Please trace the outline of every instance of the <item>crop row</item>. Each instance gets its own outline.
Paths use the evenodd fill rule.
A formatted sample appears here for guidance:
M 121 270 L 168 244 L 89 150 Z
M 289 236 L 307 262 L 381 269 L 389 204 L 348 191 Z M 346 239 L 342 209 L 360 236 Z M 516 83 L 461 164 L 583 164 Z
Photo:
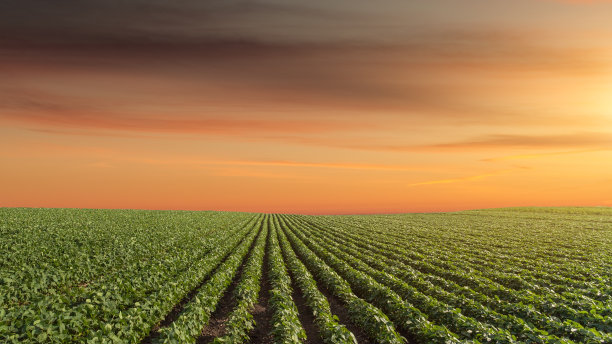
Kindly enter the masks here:
M 436 256 L 433 252 L 428 255 L 428 259 L 418 258 L 414 256 L 415 247 L 419 248 L 423 246 L 411 244 L 407 250 L 402 243 L 385 238 L 384 235 L 378 235 L 373 243 L 374 246 L 380 246 L 390 254 L 396 253 L 403 261 L 426 273 L 431 273 L 432 269 L 443 271 L 446 279 L 451 275 L 467 281 L 463 276 L 469 276 L 469 282 L 489 286 L 495 289 L 495 295 L 514 303 L 535 304 L 544 312 L 561 317 L 576 319 L 584 325 L 589 326 L 590 322 L 601 323 L 601 317 L 610 316 L 610 307 L 601 302 L 594 301 L 586 302 L 585 297 L 579 290 L 573 290 L 561 295 L 551 291 L 541 290 L 537 293 L 530 290 L 516 289 L 511 288 L 501 283 L 499 273 L 481 266 L 479 270 L 463 267 L 460 262 L 454 263 L 445 256 Z M 363 238 L 373 238 L 367 234 L 358 234 L 353 231 L 349 235 L 364 243 Z M 486 271 L 490 274 L 497 275 L 499 279 L 491 279 L 483 276 L 482 271 Z M 597 289 L 595 293 L 605 293 Z M 432 256 L 438 260 L 431 260 Z M 584 302 L 576 301 L 577 298 Z M 428 246 L 434 246 L 431 242 Z M 329 228 L 338 228 L 333 226 Z
M 171 309 L 175 299 L 179 299 L 188 292 L 189 286 L 195 285 L 207 275 L 210 264 L 217 256 L 229 253 L 234 247 L 222 247 L 221 243 L 228 245 L 241 238 L 250 230 L 249 225 L 237 223 L 235 228 L 220 235 L 204 237 L 198 241 L 202 250 L 198 250 L 194 255 L 204 257 L 195 264 L 190 264 L 189 268 L 182 270 L 191 255 L 184 251 L 177 252 L 163 263 L 150 264 L 147 269 L 136 271 L 129 275 L 111 280 L 95 289 L 78 288 L 71 291 L 70 295 L 47 295 L 39 299 L 38 303 L 18 305 L 3 310 L 4 315 L 1 320 L 0 337 L 10 342 L 54 342 L 79 341 L 83 338 L 94 338 L 106 335 L 112 336 L 134 338 L 148 329 L 147 323 L 166 314 L 165 310 Z M 251 223 L 256 219 L 252 218 Z
M 333 255 L 308 241 L 302 236 L 291 230 L 291 224 L 285 223 L 285 233 L 288 237 L 290 242 L 303 250 L 310 253 L 314 256 L 320 257 L 321 263 L 336 271 L 340 276 L 346 280 L 346 290 L 352 294 L 352 288 L 368 302 L 377 307 L 397 325 L 402 329 L 413 334 L 418 340 L 431 343 L 436 342 L 442 343 L 457 342 L 456 336 L 445 329 L 430 323 L 420 311 L 411 305 L 390 289 L 377 282 L 367 275 L 353 268 Z M 388 342 L 406 339 L 395 336 L 389 336 Z M 395 327 L 390 323 L 388 327 Z M 337 296 L 342 297 L 342 293 Z
M 295 343 L 314 342 L 354 344 L 366 337 L 373 343 L 475 343 L 540 343 L 545 344 L 612 343 L 612 263 L 612 212 L 574 209 L 564 212 L 533 209 L 474 211 L 448 214 L 379 215 L 373 216 L 312 216 L 227 213 L 46 210 L 0 209 L 0 249 L 7 253 L 0 259 L 0 343 L 131 343 L 150 344 L 199 342 L 204 334 L 218 333 L 211 343 Z M 312 319 L 314 327 L 303 322 Z
M 170 326 L 164 327 L 159 330 L 160 335 L 156 341 L 163 344 L 174 343 L 195 343 L 197 339 L 208 322 L 218 303 L 225 291 L 231 283 L 238 269 L 242 263 L 256 237 L 260 230 L 252 230 L 247 235 L 240 243 L 219 266 L 209 280 L 197 290 L 197 292 L 185 307 L 176 320 L 172 322 Z M 218 260 L 211 265 L 219 264 Z
M 253 329 L 256 325 L 251 312 L 259 297 L 263 267 L 263 263 L 268 235 L 268 226 L 267 221 L 262 223 L 262 228 L 251 254 L 242 273 L 241 279 L 235 290 L 233 295 L 236 300 L 236 305 L 228 317 L 226 326 L 227 332 L 225 335 L 218 337 L 213 340 L 214 344 L 229 343 L 242 343 L 248 341 L 249 337 L 249 331 Z
M 299 259 L 289 244 L 283 231 L 278 231 L 279 239 L 282 251 L 292 276 L 305 298 L 309 308 L 313 315 L 320 334 L 325 343 L 357 344 L 355 336 L 345 326 L 338 323 L 337 318 L 332 313 L 328 300 L 318 288 L 315 280 L 313 276 Z M 277 217 L 274 221 L 278 221 Z
M 554 343 L 571 342 L 554 336 L 550 336 L 544 331 L 539 330 L 530 326 L 523 320 L 514 316 L 501 314 L 489 309 L 476 301 L 460 297 L 428 282 L 408 267 L 404 270 L 405 266 L 399 267 L 397 262 L 373 251 L 365 251 L 352 244 L 344 242 L 340 245 L 336 245 L 328 239 L 318 237 L 317 242 L 338 255 L 343 257 L 357 267 L 384 283 L 408 299 L 413 300 L 416 305 L 427 314 L 429 319 L 434 319 L 438 322 L 468 337 L 473 334 L 483 338 L 492 338 L 497 341 L 512 342 L 518 336 L 518 340 L 542 343 Z M 492 333 L 483 325 L 489 323 L 500 329 Z M 309 238 L 314 239 L 313 230 L 308 232 Z M 405 271 L 413 273 L 408 275 Z
M 505 325 L 510 327 L 512 323 L 519 325 L 524 322 L 521 318 L 540 326 L 548 332 L 582 341 L 587 341 L 597 342 L 610 340 L 608 323 L 610 319 L 590 313 L 586 314 L 586 319 L 579 317 L 585 313 L 575 314 L 574 318 L 568 318 L 562 321 L 550 316 L 546 313 L 537 312 L 529 303 L 500 302 L 496 295 L 492 298 L 474 291 L 470 288 L 475 286 L 463 287 L 459 286 L 455 282 L 463 283 L 472 281 L 470 277 L 460 274 L 454 275 L 446 269 L 441 269 L 429 266 L 422 261 L 410 260 L 408 265 L 403 265 L 406 255 L 392 253 L 398 245 L 382 245 L 378 239 L 374 244 L 357 235 L 353 238 L 347 237 L 346 233 L 336 230 L 332 232 L 326 231 L 319 228 L 319 231 L 312 231 L 309 235 L 314 233 L 324 237 L 342 238 L 342 246 L 341 253 L 344 254 L 350 250 L 346 243 L 352 243 L 355 247 L 352 253 L 367 252 L 362 255 L 368 258 L 370 262 L 384 262 L 385 264 L 372 264 L 379 271 L 385 271 L 384 265 L 386 264 L 398 266 L 395 273 L 404 280 L 419 290 L 423 290 L 429 295 L 449 299 L 453 299 L 452 295 L 460 295 L 462 299 L 461 306 L 464 311 L 470 311 L 470 303 L 475 315 L 479 304 L 486 307 L 490 307 L 501 314 L 511 316 L 514 320 Z M 550 340 L 555 337 L 544 336 L 546 332 L 533 329 L 543 336 L 542 340 Z M 446 291 L 430 283 L 431 281 L 437 282 L 446 288 Z M 585 328 L 575 320 L 585 323 L 589 326 Z M 373 259 L 372 254 L 380 254 L 380 258 Z M 491 290 L 486 288 L 479 289 L 485 293 Z M 524 331 L 515 331 L 515 333 L 526 335 Z M 496 317 L 493 313 L 487 317 Z M 418 269 L 414 269 L 412 265 L 416 265 Z M 499 319 L 493 322 L 499 324 Z M 454 300 L 455 304 L 460 300 Z
M 594 239 L 598 242 L 603 241 L 598 236 L 578 230 L 553 229 L 558 226 L 558 220 L 552 223 L 545 223 L 545 227 L 537 229 L 539 221 L 530 221 L 528 230 L 524 230 L 522 223 L 517 224 L 517 228 L 508 227 L 508 223 L 495 218 L 469 216 L 467 221 L 459 222 L 460 216 L 455 214 L 447 226 L 439 220 L 434 223 L 418 223 L 407 228 L 406 218 L 400 216 L 394 217 L 375 217 L 361 218 L 357 221 L 341 221 L 356 227 L 361 227 L 371 232 L 378 232 L 398 240 L 418 241 L 422 238 L 427 243 L 436 239 L 436 251 L 449 250 L 453 252 L 460 250 L 468 253 L 476 251 L 478 256 L 496 261 L 503 260 L 506 268 L 522 266 L 530 268 L 532 272 L 539 267 L 537 273 L 546 274 L 552 267 L 556 274 L 548 274 L 549 279 L 563 273 L 568 278 L 575 278 L 580 276 L 584 279 L 591 281 L 594 273 L 611 278 L 610 265 L 606 268 L 597 264 L 582 265 L 564 264 L 570 259 L 591 261 L 602 257 L 597 255 L 592 244 Z M 585 236 L 584 241 L 566 240 Z M 592 254 L 587 259 L 585 256 L 590 250 Z M 547 259 L 533 259 L 543 256 Z M 489 221 L 484 222 L 483 218 Z
M 589 313 L 574 313 L 575 317 L 560 322 L 558 318 L 552 317 L 547 313 L 538 312 L 530 303 L 515 302 L 503 302 L 494 286 L 475 284 L 473 278 L 469 276 L 432 266 L 423 261 L 409 260 L 407 265 L 405 259 L 406 255 L 398 254 L 393 251 L 402 250 L 395 245 L 383 245 L 380 241 L 369 243 L 358 236 L 351 238 L 348 233 L 337 230 L 330 232 L 320 229 L 324 235 L 342 238 L 343 250 L 349 250 L 351 244 L 360 252 L 370 252 L 367 256 L 377 255 L 386 263 L 397 266 L 398 275 L 418 289 L 426 291 L 430 295 L 443 293 L 439 287 L 423 281 L 434 282 L 445 288 L 447 292 L 467 298 L 464 302 L 480 304 L 502 314 L 518 317 L 541 328 L 549 333 L 574 339 L 578 341 L 596 341 L 609 339 L 609 318 Z M 587 327 L 581 325 L 578 321 L 587 324 Z M 456 283 L 465 285 L 461 287 Z M 379 263 L 378 268 L 382 268 Z M 584 314 L 584 318 L 579 317 Z M 522 322 L 519 318 L 518 323 Z
M 579 301 L 574 301 L 577 307 L 586 307 L 578 309 L 589 311 L 593 308 L 598 308 L 605 311 L 611 309 L 595 300 L 612 301 L 612 288 L 605 277 L 597 274 L 593 271 L 588 271 L 588 282 L 565 279 L 570 285 L 561 285 L 530 276 L 532 272 L 537 270 L 539 260 L 531 257 L 530 271 L 522 270 L 520 274 L 502 272 L 516 265 L 508 259 L 499 259 L 505 254 L 497 254 L 487 255 L 487 250 L 480 247 L 471 247 L 465 251 L 458 249 L 456 242 L 466 240 L 460 237 L 452 242 L 438 238 L 399 237 L 395 231 L 376 230 L 377 225 L 372 225 L 362 229 L 370 235 L 378 234 L 382 241 L 410 244 L 411 248 L 410 255 L 437 265 L 454 265 L 473 275 L 480 275 L 484 278 L 488 278 L 513 289 L 528 290 L 532 293 L 554 298 L 558 302 L 564 303 L 566 298 L 575 295 L 579 295 Z M 540 270 L 550 270 L 557 271 L 559 267 L 565 267 L 565 264 L 555 264 L 553 269 L 547 259 L 544 266 L 539 266 Z M 492 268 L 484 269 L 485 265 L 473 263 L 475 259 L 486 260 L 486 265 Z M 575 271 L 581 267 L 574 264 L 570 269 Z M 451 228 L 443 233 L 450 236 Z M 489 247 L 495 246 L 489 243 Z M 512 252 L 521 250 L 509 250 Z M 566 262 L 569 257 L 565 256 Z M 471 244 L 474 240 L 467 242 Z M 476 245 L 481 242 L 476 241 Z M 437 245 L 432 245 L 433 241 Z

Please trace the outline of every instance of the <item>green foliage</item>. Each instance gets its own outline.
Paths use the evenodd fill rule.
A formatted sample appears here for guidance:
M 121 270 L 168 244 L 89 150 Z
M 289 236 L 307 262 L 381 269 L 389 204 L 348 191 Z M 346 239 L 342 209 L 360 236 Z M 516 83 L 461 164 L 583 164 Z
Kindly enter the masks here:
M 236 284 L 224 335 L 214 339 L 214 343 L 245 343 L 256 326 L 252 312 L 261 295 L 263 273 L 266 268 L 271 288 L 269 296 L 270 332 L 275 343 L 301 343 L 307 340 L 292 296 L 294 291 L 302 294 L 323 343 L 355 344 L 357 340 L 332 311 L 321 287 L 332 295 L 348 313 L 348 318 L 376 343 L 406 343 L 400 332 L 414 343 L 612 343 L 612 210 L 607 208 L 523 208 L 468 211 L 455 213 L 343 216 L 258 215 L 254 214 L 209 212 L 0 208 L 0 343 L 139 343 L 149 335 L 154 343 L 195 343 L 233 280 Z M 172 314 L 172 322 L 161 325 Z
M 271 287 L 269 303 L 272 310 L 272 332 L 275 343 L 300 343 L 306 339 L 306 334 L 298 318 L 298 313 L 297 308 L 292 299 L 292 294 L 291 281 L 283 260 L 278 243 L 277 233 L 277 229 L 274 223 L 271 223 L 270 228 L 270 234 L 268 246 L 269 274 Z M 268 219 L 270 225 L 270 219 Z
M 237 271 L 253 242 L 258 231 L 252 230 L 229 255 L 217 269 L 212 276 L 198 291 L 192 300 L 190 300 L 178 317 L 170 326 L 160 329 L 158 342 L 163 343 L 195 343 L 197 339 L 208 322 L 218 303 L 227 288 L 231 283 Z
M 302 292 L 313 315 L 317 326 L 324 342 L 327 343 L 337 343 L 356 344 L 357 341 L 354 335 L 344 326 L 338 323 L 337 320 L 332 313 L 328 302 L 324 295 L 320 292 L 312 275 L 295 254 L 282 231 L 278 231 L 280 239 L 282 251 L 288 266 L 296 283 Z M 274 221 L 279 221 L 276 217 Z
M 406 340 L 397 333 L 393 324 L 381 310 L 369 304 L 355 295 L 348 283 L 311 250 L 290 231 L 284 231 L 298 255 L 311 272 L 320 280 L 322 284 L 344 303 L 348 310 L 352 321 L 359 325 L 378 343 L 404 343 Z
M 307 238 L 319 243 L 359 270 L 364 272 L 396 291 L 402 298 L 411 302 L 433 321 L 452 329 L 463 325 L 452 318 L 443 320 L 431 305 L 448 306 L 451 312 L 441 313 L 448 318 L 449 313 L 463 314 L 480 323 L 487 324 L 506 331 L 522 342 L 555 343 L 597 343 L 612 342 L 610 277 L 612 249 L 610 220 L 612 212 L 597 208 L 596 217 L 581 207 L 580 211 L 536 209 L 476 211 L 446 214 L 324 217 L 292 217 L 294 221 L 305 221 L 300 228 L 307 229 Z M 463 339 L 474 335 L 470 334 L 460 334 Z M 485 335 L 483 330 L 477 336 Z
M 44 209 L 0 209 L 0 244 L 3 248 L 1 278 L 10 282 L 0 285 L 4 316 L 0 317 L 0 343 L 7 338 L 20 342 L 102 342 L 113 336 L 122 341 L 134 342 L 145 336 L 177 303 L 207 275 L 217 261 L 233 250 L 233 243 L 250 231 L 248 223 L 255 220 L 254 215 L 233 213 L 161 212 L 108 210 Z
M 224 336 L 218 337 L 213 340 L 214 344 L 227 343 L 242 343 L 249 340 L 248 332 L 256 326 L 253 317 L 250 312 L 257 301 L 260 290 L 263 260 L 266 246 L 266 241 L 268 234 L 268 224 L 265 220 L 262 225 L 262 229 L 259 235 L 252 253 L 242 273 L 241 281 L 237 286 L 234 292 L 234 296 L 237 300 L 237 304 L 229 316 L 226 325 L 227 332 Z

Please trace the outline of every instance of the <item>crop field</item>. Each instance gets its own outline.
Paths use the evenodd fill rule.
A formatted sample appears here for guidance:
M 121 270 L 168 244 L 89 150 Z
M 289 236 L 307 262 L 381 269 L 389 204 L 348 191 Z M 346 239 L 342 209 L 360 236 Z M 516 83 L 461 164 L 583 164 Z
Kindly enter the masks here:
M 0 208 L 0 343 L 612 343 L 612 208 L 513 208 L 427 214 L 316 216 L 214 212 Z

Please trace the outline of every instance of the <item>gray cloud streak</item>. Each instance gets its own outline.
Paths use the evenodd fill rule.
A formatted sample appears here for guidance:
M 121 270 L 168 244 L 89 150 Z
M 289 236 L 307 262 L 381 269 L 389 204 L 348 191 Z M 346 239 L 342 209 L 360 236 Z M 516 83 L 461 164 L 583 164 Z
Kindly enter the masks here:
M 126 95 L 122 101 L 138 107 L 149 91 L 146 87 L 130 89 L 119 83 L 111 89 L 76 78 L 89 93 L 109 93 L 109 98 L 84 97 L 76 91 L 28 83 L 30 74 L 44 75 L 58 85 L 66 84 L 65 78 L 73 75 L 122 75 L 166 81 L 178 87 L 165 94 L 152 94 L 147 105 L 179 122 L 193 119 L 176 105 L 185 99 L 232 109 L 233 101 L 223 98 L 226 104 L 214 103 L 214 99 L 234 95 L 244 105 L 237 117 L 246 118 L 250 109 L 291 114 L 293 110 L 305 108 L 341 117 L 344 110 L 351 116 L 383 113 L 420 121 L 430 121 L 498 124 L 535 123 L 548 126 L 549 119 L 532 113 L 532 109 L 503 108 L 483 105 L 480 94 L 465 94 L 466 90 L 487 90 L 487 84 L 503 85 L 504 81 L 495 75 L 501 71 L 533 77 L 556 84 L 561 76 L 577 84 L 589 77 L 598 78 L 610 67 L 606 55 L 577 48 L 548 46 L 533 32 L 500 29 L 495 31 L 470 28 L 426 27 L 406 31 L 389 39 L 380 10 L 374 18 L 358 12 L 344 12 L 313 2 L 310 8 L 295 2 L 194 1 L 171 1 L 67 0 L 49 1 L 24 0 L 0 2 L 0 71 L 6 74 L 9 87 L 0 85 L 0 110 L 10 110 L 14 119 L 37 115 L 52 118 L 61 112 L 76 114 L 80 112 L 96 113 L 96 108 L 116 118 L 121 127 L 121 118 L 128 122 L 136 116 L 117 106 L 112 97 L 119 89 Z M 361 21 L 381 26 L 356 41 L 336 31 L 360 31 Z M 224 115 L 223 109 L 211 111 L 202 108 L 197 110 L 203 119 Z M 484 73 L 486 84 L 472 87 L 477 77 Z M 555 122 L 563 124 L 564 117 L 559 115 Z

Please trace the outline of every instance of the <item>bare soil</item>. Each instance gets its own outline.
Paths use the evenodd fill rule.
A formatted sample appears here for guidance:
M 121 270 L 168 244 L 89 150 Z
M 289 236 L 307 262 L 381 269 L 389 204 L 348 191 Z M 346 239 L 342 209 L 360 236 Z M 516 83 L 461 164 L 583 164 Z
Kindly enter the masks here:
M 216 273 L 219 267 L 231 253 L 228 253 L 214 269 L 202 279 L 202 281 L 183 298 L 179 303 L 175 304 L 171 311 L 167 314 L 165 318 L 149 332 L 148 336 L 144 338 L 141 342 L 141 344 L 152 344 L 154 340 L 159 337 L 159 329 L 168 326 L 176 320 L 182 312 L 186 305 L 193 299 L 200 289 L 210 278 L 214 273 Z M 241 239 L 245 241 L 245 238 Z
M 292 287 L 293 289 L 292 298 L 298 309 L 298 316 L 301 323 L 306 333 L 307 337 L 306 341 L 303 343 L 310 344 L 324 344 L 317 327 L 315 323 L 315 319 L 310 309 L 307 304 L 306 300 L 298 286 L 293 283 Z
M 272 344 L 273 340 L 271 332 L 272 328 L 272 320 L 271 322 L 272 313 L 269 307 L 270 287 L 269 275 L 268 252 L 268 247 L 266 244 L 263 269 L 261 280 L 261 287 L 258 302 L 252 311 L 255 322 L 255 327 L 249 335 L 250 339 L 247 343 L 256 344 Z M 268 243 L 270 232 L 270 230 L 268 233 Z
M 330 305 L 330 308 L 333 314 L 337 316 L 340 324 L 344 325 L 348 330 L 354 334 L 356 339 L 358 343 L 362 344 L 374 344 L 375 342 L 371 340 L 369 336 L 357 325 L 354 324 L 350 319 L 348 311 L 344 305 L 334 296 L 327 290 L 323 287 L 319 285 L 319 290 L 323 293 L 327 300 Z
M 201 344 L 209 343 L 213 341 L 215 337 L 219 337 L 225 335 L 226 331 L 226 323 L 231 312 L 235 308 L 236 302 L 234 292 L 238 284 L 240 283 L 245 265 L 252 253 L 257 241 L 257 236 L 253 241 L 248 252 L 233 279 L 232 282 L 217 305 L 217 307 L 211 316 L 209 323 L 206 325 L 196 343 Z M 261 231 L 261 227 L 257 231 Z

